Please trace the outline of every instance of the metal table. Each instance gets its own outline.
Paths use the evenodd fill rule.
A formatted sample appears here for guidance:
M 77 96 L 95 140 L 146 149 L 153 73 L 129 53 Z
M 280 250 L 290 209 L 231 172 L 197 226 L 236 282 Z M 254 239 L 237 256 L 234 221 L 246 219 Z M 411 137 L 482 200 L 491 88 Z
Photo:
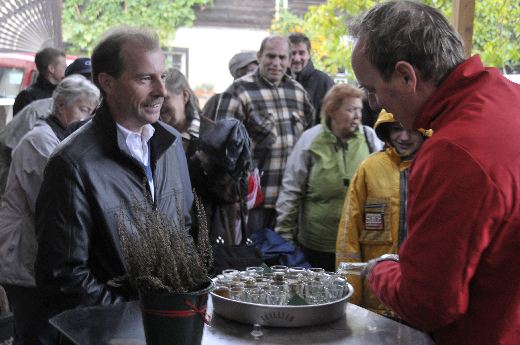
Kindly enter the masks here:
M 299 328 L 276 328 L 262 327 L 263 336 L 256 338 L 251 335 L 254 326 L 235 322 L 221 317 L 213 312 L 211 297 L 208 301 L 208 311 L 212 316 L 211 326 L 205 325 L 202 341 L 203 345 L 254 344 L 288 344 L 359 345 L 382 344 L 394 345 L 398 344 L 429 345 L 435 344 L 427 335 L 417 330 L 384 317 L 350 303 L 346 303 L 346 314 L 341 318 L 333 322 L 319 326 Z M 143 328 L 139 303 L 135 301 L 108 306 L 83 308 L 66 311 L 54 317 L 50 321 L 52 325 L 65 335 L 74 343 L 80 345 L 145 345 Z

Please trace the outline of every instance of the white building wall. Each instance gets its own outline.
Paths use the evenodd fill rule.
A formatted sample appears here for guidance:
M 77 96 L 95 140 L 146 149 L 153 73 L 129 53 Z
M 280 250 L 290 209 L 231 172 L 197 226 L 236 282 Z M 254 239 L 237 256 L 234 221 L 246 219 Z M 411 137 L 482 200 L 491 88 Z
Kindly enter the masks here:
M 204 84 L 210 84 L 214 86 L 214 92 L 218 93 L 223 91 L 230 85 L 233 80 L 228 69 L 228 63 L 232 56 L 240 51 L 249 50 L 258 51 L 261 41 L 270 34 L 266 31 L 246 29 L 233 29 L 209 27 L 193 27 L 189 28 L 182 28 L 177 30 L 175 39 L 169 45 L 173 47 L 189 48 L 189 55 L 188 72 L 190 85 L 194 90 Z

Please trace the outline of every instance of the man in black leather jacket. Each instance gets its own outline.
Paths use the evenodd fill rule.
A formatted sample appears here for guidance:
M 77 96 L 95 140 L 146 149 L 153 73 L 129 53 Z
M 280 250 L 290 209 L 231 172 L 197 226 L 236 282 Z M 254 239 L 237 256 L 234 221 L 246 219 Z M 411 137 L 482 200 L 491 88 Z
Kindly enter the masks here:
M 126 205 L 135 200 L 153 203 L 153 207 L 169 217 L 174 223 L 179 224 L 176 207 L 182 211 L 186 228 L 191 225 L 189 212 L 193 199 L 187 166 L 180 135 L 175 129 L 157 120 L 166 93 L 164 56 L 155 33 L 142 30 L 125 28 L 112 32 L 98 43 L 92 54 L 93 80 L 100 89 L 104 99 L 92 120 L 57 147 L 46 168 L 45 175 L 36 206 L 36 228 L 39 246 L 35 268 L 37 286 L 43 295 L 51 316 L 64 310 L 82 306 L 106 305 L 137 298 L 137 293 L 131 288 L 120 289 L 113 281 L 127 273 L 117 229 L 117 216 L 124 201 Z M 124 208 L 125 213 L 130 217 L 135 217 L 131 209 Z

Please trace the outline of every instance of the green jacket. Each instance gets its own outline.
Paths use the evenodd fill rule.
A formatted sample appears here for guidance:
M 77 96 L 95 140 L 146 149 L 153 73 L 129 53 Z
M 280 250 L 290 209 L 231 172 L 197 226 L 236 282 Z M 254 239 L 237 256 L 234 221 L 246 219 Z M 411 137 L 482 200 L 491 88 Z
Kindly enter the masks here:
M 284 174 L 280 193 L 276 205 L 278 215 L 276 231 L 289 240 L 296 240 L 307 248 L 322 252 L 335 253 L 337 232 L 342 206 L 350 180 L 353 176 L 361 162 L 371 153 L 382 149 L 383 144 L 376 136 L 372 128 L 361 126 L 353 137 L 349 139 L 345 145 L 333 134 L 322 119 L 322 124 L 315 126 L 304 132 L 296 144 L 288 160 Z

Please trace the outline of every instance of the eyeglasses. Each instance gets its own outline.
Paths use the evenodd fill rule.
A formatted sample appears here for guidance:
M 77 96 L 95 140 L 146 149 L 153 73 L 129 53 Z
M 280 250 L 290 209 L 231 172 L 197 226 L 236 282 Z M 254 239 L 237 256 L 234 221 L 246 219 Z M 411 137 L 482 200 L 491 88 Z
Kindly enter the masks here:
M 345 109 L 347 112 L 355 114 L 356 113 L 360 113 L 362 112 L 362 108 L 360 107 L 350 107 Z

